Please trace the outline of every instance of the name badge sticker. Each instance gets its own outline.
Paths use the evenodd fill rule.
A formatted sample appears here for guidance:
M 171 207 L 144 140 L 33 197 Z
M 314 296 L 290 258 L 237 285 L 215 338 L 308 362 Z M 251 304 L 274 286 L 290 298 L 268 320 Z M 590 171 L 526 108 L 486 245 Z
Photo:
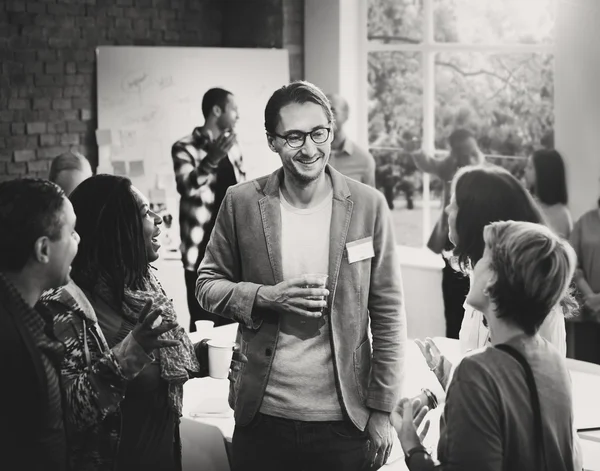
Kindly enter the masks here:
M 367 259 L 374 257 L 373 241 L 372 237 L 367 237 L 365 238 L 350 242 L 346 244 L 346 248 L 348 256 L 348 260 L 350 264 Z

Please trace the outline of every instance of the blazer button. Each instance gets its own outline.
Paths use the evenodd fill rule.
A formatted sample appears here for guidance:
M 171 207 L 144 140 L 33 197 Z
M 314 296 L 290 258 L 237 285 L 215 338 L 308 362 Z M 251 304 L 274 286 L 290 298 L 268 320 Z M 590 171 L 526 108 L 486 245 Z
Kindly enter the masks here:
M 272 355 L 272 349 L 270 348 L 266 348 L 265 353 L 266 356 L 269 357 Z

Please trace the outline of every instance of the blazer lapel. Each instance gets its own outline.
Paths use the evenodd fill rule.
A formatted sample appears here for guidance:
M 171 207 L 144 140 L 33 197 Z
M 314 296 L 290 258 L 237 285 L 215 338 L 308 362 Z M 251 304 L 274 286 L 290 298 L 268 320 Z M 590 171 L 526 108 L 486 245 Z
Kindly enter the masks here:
M 264 189 L 265 196 L 259 200 L 259 205 L 269 260 L 273 273 L 274 285 L 283 281 L 283 275 L 281 253 L 281 213 L 279 195 L 280 179 L 282 168 L 280 170 L 271 174 Z
M 353 207 L 353 202 L 350 198 L 351 194 L 344 177 L 338 172 L 329 166 L 326 167 L 331 177 L 333 189 L 333 196 L 332 213 L 330 229 L 329 264 L 329 281 L 330 299 L 334 300 L 338 277 L 340 268 L 344 252 L 347 235 L 352 215 Z
M 351 194 L 344 177 L 328 165 L 326 170 L 331 176 L 333 191 L 332 216 L 330 226 L 329 269 L 330 280 L 329 287 L 332 300 L 335 293 L 338 276 L 344 251 L 353 208 L 353 203 L 350 198 Z M 281 215 L 279 195 L 280 182 L 283 170 L 279 169 L 270 176 L 265 186 L 264 191 L 265 196 L 259 200 L 259 205 L 270 264 L 272 269 L 275 285 L 283 280 L 283 275 L 281 253 Z

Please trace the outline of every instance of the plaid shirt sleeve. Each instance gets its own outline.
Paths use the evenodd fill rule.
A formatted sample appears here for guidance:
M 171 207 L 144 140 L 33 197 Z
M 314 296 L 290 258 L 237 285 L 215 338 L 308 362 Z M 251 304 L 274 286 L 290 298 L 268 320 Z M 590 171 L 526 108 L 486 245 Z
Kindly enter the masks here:
M 199 136 L 199 133 L 194 132 L 193 134 L 178 141 L 172 146 L 172 156 L 177 190 L 182 196 L 187 197 L 192 196 L 198 188 L 208 183 L 210 176 L 216 171 L 216 167 L 210 165 L 204 158 L 206 155 L 204 148 L 207 141 Z

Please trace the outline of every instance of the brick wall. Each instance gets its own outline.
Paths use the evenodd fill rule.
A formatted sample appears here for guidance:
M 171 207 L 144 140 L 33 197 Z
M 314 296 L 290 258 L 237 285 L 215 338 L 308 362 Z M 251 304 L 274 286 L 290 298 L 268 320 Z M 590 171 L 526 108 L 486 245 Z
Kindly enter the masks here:
M 290 71 L 291 80 L 304 79 L 304 0 L 228 0 L 224 3 L 222 33 L 222 47 L 229 47 L 285 48 L 289 51 Z
M 88 157 L 94 167 L 98 159 L 95 139 L 96 119 L 96 91 L 95 48 L 100 45 L 130 45 L 208 47 L 286 47 L 290 49 L 291 76 L 295 79 L 303 77 L 302 32 L 303 0 L 7 0 L 0 2 L 0 62 L 2 66 L 0 81 L 0 180 L 26 175 L 46 177 L 51 159 L 69 149 L 78 150 Z

